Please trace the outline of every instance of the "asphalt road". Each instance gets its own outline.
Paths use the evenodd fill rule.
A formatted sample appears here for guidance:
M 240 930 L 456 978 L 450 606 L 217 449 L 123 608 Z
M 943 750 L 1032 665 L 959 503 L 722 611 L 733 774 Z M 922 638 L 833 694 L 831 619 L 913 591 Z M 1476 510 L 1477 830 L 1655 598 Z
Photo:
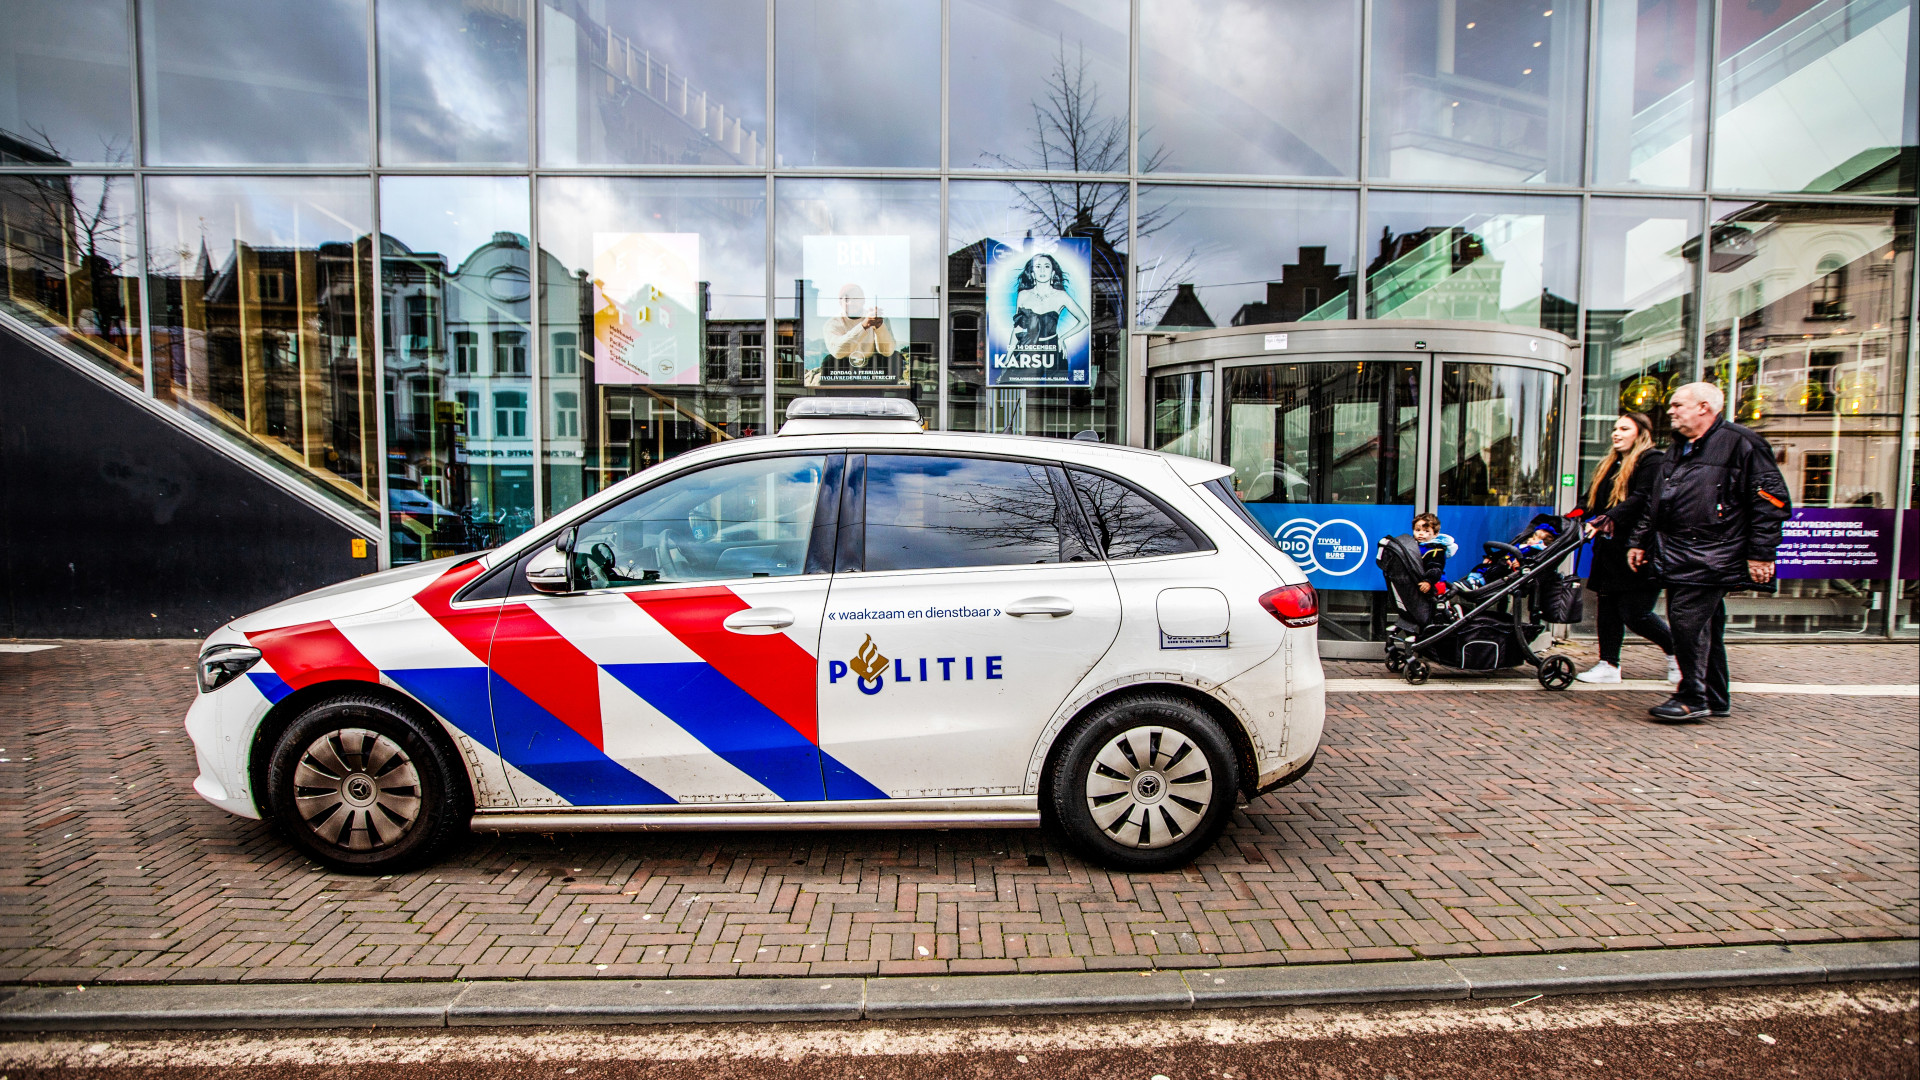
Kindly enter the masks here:
M 274 1080 L 386 1077 L 431 1080 L 640 1078 L 893 1080 L 897 1078 L 1099 1078 L 1103 1080 L 1440 1080 L 1444 1078 L 1838 1078 L 1869 1080 L 1920 1076 L 1920 982 L 1554 998 L 1512 1002 L 1473 1001 L 1138 1015 L 874 1023 L 380 1032 L 74 1035 L 0 1042 L 0 1080 L 71 1076 L 184 1080 L 211 1077 Z

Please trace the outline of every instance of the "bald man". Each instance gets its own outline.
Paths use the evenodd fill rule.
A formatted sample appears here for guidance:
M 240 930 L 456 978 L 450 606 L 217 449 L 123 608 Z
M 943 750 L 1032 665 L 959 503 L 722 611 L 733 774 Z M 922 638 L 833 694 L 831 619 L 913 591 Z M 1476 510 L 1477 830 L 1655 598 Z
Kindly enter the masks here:
M 1695 382 L 1676 389 L 1667 408 L 1675 439 L 1657 474 L 1647 511 L 1629 541 L 1628 565 L 1636 571 L 1650 560 L 1668 595 L 1668 611 L 1682 680 L 1671 699 L 1648 710 L 1658 722 L 1690 722 L 1731 715 L 1730 678 L 1724 645 L 1725 593 L 1744 588 L 1774 589 L 1774 555 L 1791 512 L 1790 497 L 1770 445 L 1756 432 L 1723 419 L 1724 393 L 1713 383 Z

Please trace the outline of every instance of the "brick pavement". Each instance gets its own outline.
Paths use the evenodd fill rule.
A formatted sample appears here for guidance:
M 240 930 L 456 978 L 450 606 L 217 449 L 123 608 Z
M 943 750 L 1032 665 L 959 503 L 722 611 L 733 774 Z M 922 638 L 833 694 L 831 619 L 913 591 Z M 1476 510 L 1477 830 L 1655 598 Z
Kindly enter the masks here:
M 265 826 L 230 817 L 192 795 L 193 757 L 179 722 L 192 695 L 191 642 L 75 642 L 53 651 L 0 658 L 0 981 L 172 981 L 979 972 L 1263 964 L 1695 944 L 1848 939 L 1920 935 L 1920 706 L 1914 699 L 1747 695 L 1732 719 L 1694 727 L 1657 727 L 1641 717 L 1656 695 L 1440 692 L 1336 695 L 1319 765 L 1306 782 L 1246 807 L 1218 846 L 1183 873 L 1126 875 L 1087 866 L 1039 832 L 770 833 L 472 838 L 430 870 L 382 879 L 331 875 L 289 852 Z M 1736 646 L 1735 678 L 1773 681 L 1913 681 L 1920 649 L 1910 645 L 1800 646 Z M 1658 657 L 1641 648 L 1627 659 L 1629 676 L 1658 677 Z M 1329 675 L 1371 674 L 1378 666 L 1329 661 Z

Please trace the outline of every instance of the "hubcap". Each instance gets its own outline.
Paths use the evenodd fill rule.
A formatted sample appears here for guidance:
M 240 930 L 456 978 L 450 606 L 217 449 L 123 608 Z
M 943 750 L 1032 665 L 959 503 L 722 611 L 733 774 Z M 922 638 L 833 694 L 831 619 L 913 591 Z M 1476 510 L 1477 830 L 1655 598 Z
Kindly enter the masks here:
M 1088 807 L 1096 824 L 1123 845 L 1148 849 L 1169 846 L 1197 828 L 1204 817 L 1213 797 L 1210 764 L 1204 752 L 1181 732 L 1158 726 L 1142 726 L 1120 733 L 1096 754 L 1085 785 Z
M 354 851 L 369 851 L 389 846 L 407 835 L 420 813 L 421 795 L 418 771 L 401 747 L 389 737 L 366 729 L 348 728 L 330 732 L 313 741 L 301 756 L 294 775 L 295 801 L 300 816 L 317 835 L 331 844 Z

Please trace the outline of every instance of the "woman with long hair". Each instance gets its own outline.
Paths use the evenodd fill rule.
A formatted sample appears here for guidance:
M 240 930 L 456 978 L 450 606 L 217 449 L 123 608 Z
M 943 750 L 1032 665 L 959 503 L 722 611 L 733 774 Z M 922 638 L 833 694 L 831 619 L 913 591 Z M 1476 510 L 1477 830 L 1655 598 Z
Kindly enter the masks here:
M 1616 683 L 1622 680 L 1619 657 L 1627 627 L 1661 648 L 1666 655 L 1668 681 L 1678 681 L 1679 675 L 1670 628 L 1653 609 L 1660 588 L 1648 564 L 1637 571 L 1627 566 L 1627 542 L 1645 511 L 1665 454 L 1653 442 L 1651 421 L 1644 413 L 1621 414 L 1611 431 L 1611 452 L 1600 462 L 1582 504 L 1593 549 L 1588 587 L 1598 595 L 1599 663 L 1577 677 L 1587 683 Z

